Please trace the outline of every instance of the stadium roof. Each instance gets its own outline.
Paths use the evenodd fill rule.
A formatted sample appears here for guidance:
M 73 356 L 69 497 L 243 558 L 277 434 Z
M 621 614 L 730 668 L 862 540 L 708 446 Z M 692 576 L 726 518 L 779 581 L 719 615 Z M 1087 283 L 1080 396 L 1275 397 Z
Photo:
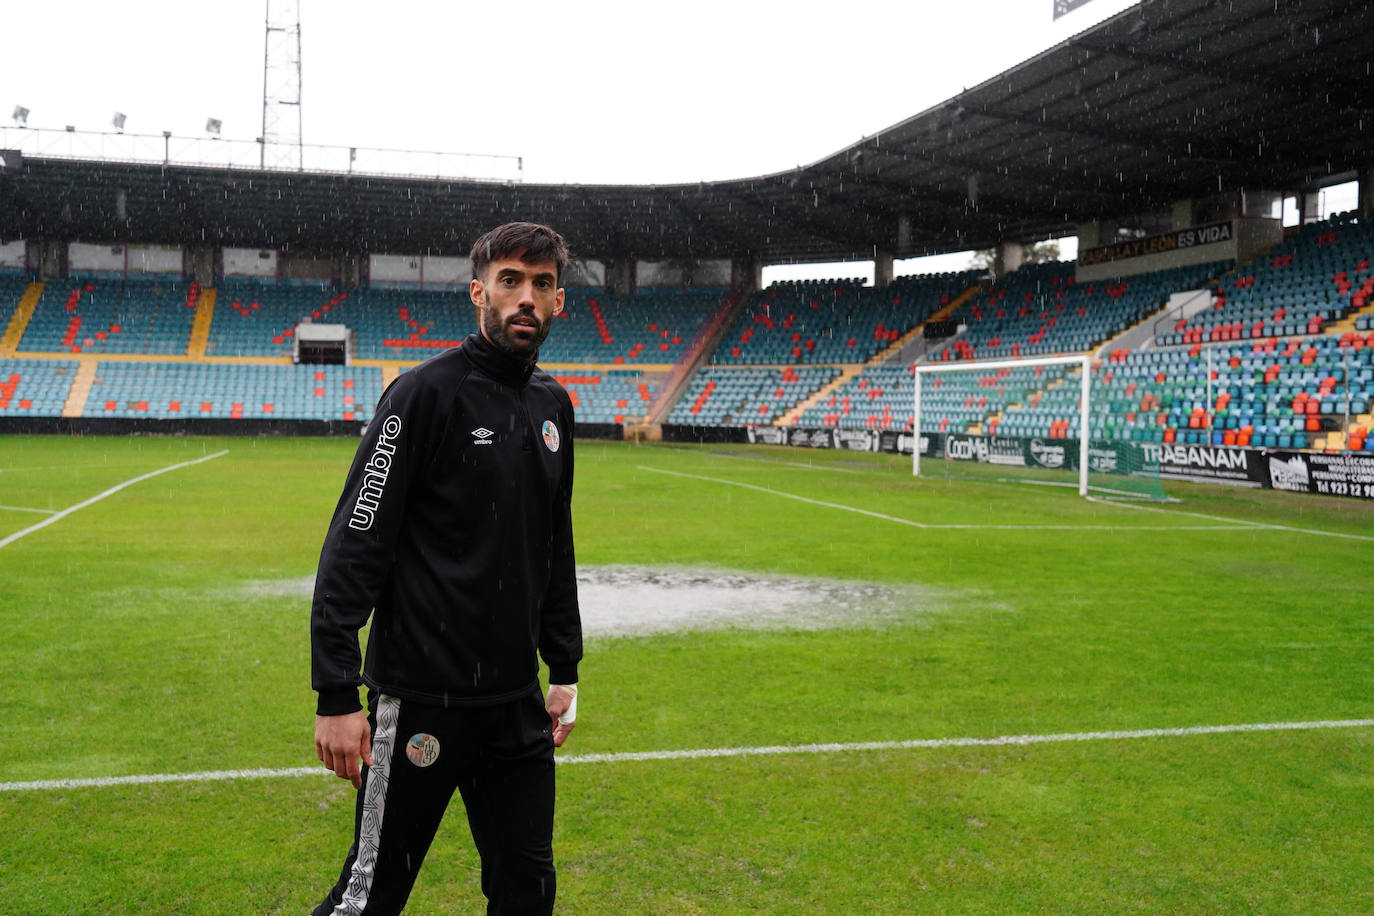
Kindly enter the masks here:
M 0 238 L 27 236 L 283 248 L 289 250 L 464 254 L 475 235 L 508 218 L 542 221 L 560 228 L 583 258 L 684 258 L 755 257 L 764 262 L 865 259 L 880 249 L 904 258 L 1071 234 L 1081 222 L 1168 208 L 1173 201 L 1247 189 L 1296 191 L 1350 178 L 1374 161 L 1367 139 L 1374 117 L 1374 84 L 1368 50 L 1374 43 L 1374 12 L 1369 4 L 1319 0 L 1145 0 L 1139 5 L 947 101 L 806 167 L 754 178 L 684 185 L 546 185 L 207 168 L 28 158 L 19 171 L 0 171 Z M 978 24 L 970 26 L 969 54 L 977 50 Z

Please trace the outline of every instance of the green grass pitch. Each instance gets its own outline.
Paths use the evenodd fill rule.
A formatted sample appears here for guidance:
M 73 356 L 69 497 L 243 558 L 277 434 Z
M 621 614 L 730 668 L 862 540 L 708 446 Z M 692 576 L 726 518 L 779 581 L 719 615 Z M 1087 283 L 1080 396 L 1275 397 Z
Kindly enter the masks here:
M 909 604 L 879 620 L 863 615 L 825 627 L 736 627 L 589 638 L 582 673 L 581 723 L 561 755 L 966 738 L 1363 719 L 1374 715 L 1373 510 L 1363 503 L 1178 484 L 1179 503 L 1145 510 L 1084 500 L 1064 489 L 910 476 L 909 458 L 773 448 L 640 446 L 581 441 L 574 506 L 579 565 L 682 566 L 901 586 Z M 932 746 L 657 760 L 616 759 L 560 766 L 557 834 L 562 914 L 1366 913 L 1374 911 L 1374 727 L 1335 727 L 991 746 Z M 307 600 L 285 586 L 310 576 L 354 443 L 339 440 L 13 437 L 0 440 L 0 541 L 137 476 L 227 449 L 224 456 L 144 479 L 0 547 L 1 783 L 313 765 L 313 696 L 308 685 Z M 0 791 L 0 910 L 8 914 L 304 914 L 333 880 L 350 837 L 353 790 L 330 775 Z M 482 912 L 475 853 L 455 802 L 406 911 L 417 915 Z

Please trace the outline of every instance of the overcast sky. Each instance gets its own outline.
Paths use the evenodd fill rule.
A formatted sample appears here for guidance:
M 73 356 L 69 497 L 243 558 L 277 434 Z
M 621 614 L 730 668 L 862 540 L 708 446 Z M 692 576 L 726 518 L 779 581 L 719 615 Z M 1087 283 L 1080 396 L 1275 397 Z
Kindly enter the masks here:
M 930 107 L 1134 4 L 1129 0 L 1095 0 L 1053 22 L 1053 0 L 899 0 L 804 4 L 706 0 L 676 5 L 608 0 L 552 3 L 301 0 L 303 139 L 310 144 L 523 155 L 525 181 L 598 183 L 693 182 L 775 172 L 809 163 Z M 114 111 L 125 112 L 128 133 L 202 136 L 207 116 L 222 120 L 224 137 L 251 141 L 262 133 L 265 0 L 124 0 L 108 3 L 47 1 L 8 4 L 3 19 L 10 39 L 0 54 L 0 117 L 21 105 L 30 109 L 29 126 L 107 131 Z
M 301 0 L 303 140 L 309 144 L 523 156 L 525 182 L 666 183 L 746 177 L 805 165 L 912 116 L 1136 4 L 1133 0 L 1094 0 L 1054 22 L 1052 0 L 900 0 L 805 4 L 706 0 L 674 4 L 597 0 L 590 2 L 459 3 L 424 0 Z M 125 112 L 127 133 L 201 137 L 208 116 L 222 120 L 224 138 L 250 141 L 261 135 L 266 0 L 122 0 L 110 3 L 49 1 L 8 4 L 3 17 L 9 40 L 0 54 L 0 116 L 6 120 L 16 104 L 29 108 L 29 127 L 108 131 L 115 111 Z

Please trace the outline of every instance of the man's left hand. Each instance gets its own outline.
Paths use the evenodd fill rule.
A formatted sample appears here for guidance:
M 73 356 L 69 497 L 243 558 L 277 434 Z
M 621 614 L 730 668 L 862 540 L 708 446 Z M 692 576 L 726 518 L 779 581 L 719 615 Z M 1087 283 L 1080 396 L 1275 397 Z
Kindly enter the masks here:
M 576 724 L 576 707 L 577 689 L 576 685 L 550 685 L 546 697 L 546 709 L 551 717 L 553 729 L 553 739 L 555 747 L 561 747 Z

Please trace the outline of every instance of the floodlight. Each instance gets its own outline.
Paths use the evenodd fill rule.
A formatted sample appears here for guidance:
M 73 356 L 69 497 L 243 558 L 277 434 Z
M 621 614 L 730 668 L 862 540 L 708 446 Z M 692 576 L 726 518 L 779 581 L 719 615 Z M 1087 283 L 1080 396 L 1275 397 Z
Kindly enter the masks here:
M 222 124 L 221 120 L 214 118 L 208 118 L 205 125 L 205 131 L 213 137 L 217 137 L 221 134 Z
M 119 132 L 123 132 L 126 121 L 126 114 L 115 110 L 111 123 L 114 128 Z
M 22 127 L 26 126 L 28 116 L 31 110 L 21 105 L 16 105 L 12 114 L 12 118 L 18 127 Z

